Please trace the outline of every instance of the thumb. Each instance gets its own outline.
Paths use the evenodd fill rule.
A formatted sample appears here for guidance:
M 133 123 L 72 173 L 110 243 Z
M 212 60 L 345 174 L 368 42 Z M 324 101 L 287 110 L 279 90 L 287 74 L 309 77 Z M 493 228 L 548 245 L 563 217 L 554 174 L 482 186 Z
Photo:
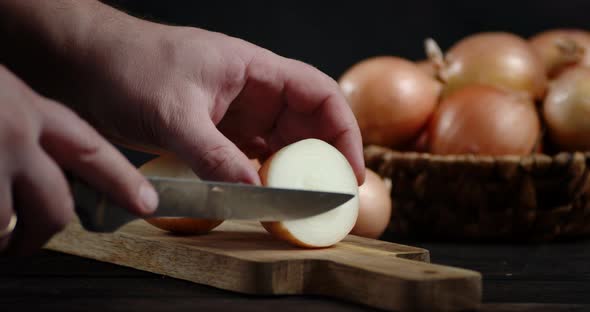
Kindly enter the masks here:
M 199 177 L 204 180 L 231 182 L 237 182 L 260 185 L 261 181 L 257 172 L 246 155 L 232 142 L 221 133 L 215 126 L 212 121 L 208 120 L 196 124 L 197 129 L 191 128 L 181 137 L 181 141 L 178 147 L 180 157 L 187 162 Z

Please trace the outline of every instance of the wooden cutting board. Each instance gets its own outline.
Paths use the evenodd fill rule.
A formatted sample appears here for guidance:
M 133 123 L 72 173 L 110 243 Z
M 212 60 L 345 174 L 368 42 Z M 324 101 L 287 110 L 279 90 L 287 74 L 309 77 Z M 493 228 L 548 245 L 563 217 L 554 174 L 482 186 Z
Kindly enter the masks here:
M 154 227 L 141 219 L 126 225 L 114 233 L 102 234 L 87 232 L 75 221 L 55 237 L 45 246 L 49 249 L 138 269 L 241 293 L 267 295 L 292 295 L 303 294 L 327 296 L 387 310 L 414 311 L 440 311 L 474 309 L 480 305 L 482 292 L 481 275 L 477 272 L 429 263 L 429 252 L 423 249 L 349 235 L 345 240 L 330 248 L 309 250 L 293 247 L 270 236 L 257 222 L 225 222 L 211 233 L 198 236 L 175 236 Z

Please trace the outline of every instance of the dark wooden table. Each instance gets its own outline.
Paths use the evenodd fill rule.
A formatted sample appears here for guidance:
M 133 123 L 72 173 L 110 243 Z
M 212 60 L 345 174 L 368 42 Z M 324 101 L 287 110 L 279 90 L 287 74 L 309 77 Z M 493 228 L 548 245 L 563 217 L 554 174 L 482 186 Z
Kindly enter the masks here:
M 302 311 L 305 306 L 305 311 L 363 311 L 367 308 L 325 298 L 296 296 L 260 297 L 238 294 L 115 265 L 44 250 L 35 256 L 18 259 L 0 259 L 0 311 L 31 311 L 48 310 L 71 311 L 159 311 L 163 310 L 184 311 Z M 484 275 L 484 311 L 590 311 L 590 241 L 518 246 L 504 245 L 475 245 L 435 243 L 412 243 L 430 250 L 432 262 L 477 270 Z
M 304 311 L 370 311 L 371 309 L 326 298 L 295 296 L 265 297 L 243 295 L 133 269 L 50 251 L 42 251 L 38 255 L 20 259 L 0 259 L 0 312 L 48 310 L 69 311 L 275 311 L 283 312 Z M 482 273 L 484 278 L 483 311 L 590 311 L 590 239 L 584 241 L 535 245 L 491 245 L 413 242 L 400 242 L 430 250 L 432 262 L 475 270 Z M 149 155 L 121 148 L 122 152 L 137 166 L 154 157 Z

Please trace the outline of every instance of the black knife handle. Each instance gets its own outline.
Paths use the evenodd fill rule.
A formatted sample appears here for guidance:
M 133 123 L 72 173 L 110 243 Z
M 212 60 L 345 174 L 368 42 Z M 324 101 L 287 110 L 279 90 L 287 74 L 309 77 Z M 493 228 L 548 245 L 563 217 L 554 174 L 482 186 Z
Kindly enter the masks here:
M 130 213 L 125 209 L 117 206 L 104 194 L 99 192 L 84 181 L 78 178 L 74 175 L 70 173 L 66 173 L 66 177 L 68 181 L 75 205 L 75 210 L 82 225 L 86 230 L 94 232 L 113 232 L 123 225 L 139 217 Z

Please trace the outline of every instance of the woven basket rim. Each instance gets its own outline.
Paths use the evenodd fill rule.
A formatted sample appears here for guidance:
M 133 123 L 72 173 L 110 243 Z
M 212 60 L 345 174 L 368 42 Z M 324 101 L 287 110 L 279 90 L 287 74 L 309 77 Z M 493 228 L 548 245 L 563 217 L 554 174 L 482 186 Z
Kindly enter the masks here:
M 436 163 L 492 163 L 496 162 L 509 163 L 549 163 L 555 161 L 561 161 L 577 159 L 582 161 L 586 161 L 590 162 L 590 151 L 560 152 L 554 155 L 544 154 L 533 154 L 520 156 L 518 155 L 503 155 L 499 156 L 468 154 L 455 154 L 443 155 L 421 152 L 396 150 L 391 148 L 377 145 L 368 145 L 364 147 L 365 153 L 371 153 L 382 154 L 383 157 L 400 160 L 415 160 L 426 161 Z
M 389 232 L 402 237 L 474 240 L 546 241 L 564 238 L 590 236 L 590 151 L 562 152 L 553 155 L 545 154 L 534 154 L 522 156 L 443 155 L 395 150 L 384 146 L 367 145 L 364 149 L 366 167 L 392 182 L 391 196 L 397 209 L 393 215 Z

